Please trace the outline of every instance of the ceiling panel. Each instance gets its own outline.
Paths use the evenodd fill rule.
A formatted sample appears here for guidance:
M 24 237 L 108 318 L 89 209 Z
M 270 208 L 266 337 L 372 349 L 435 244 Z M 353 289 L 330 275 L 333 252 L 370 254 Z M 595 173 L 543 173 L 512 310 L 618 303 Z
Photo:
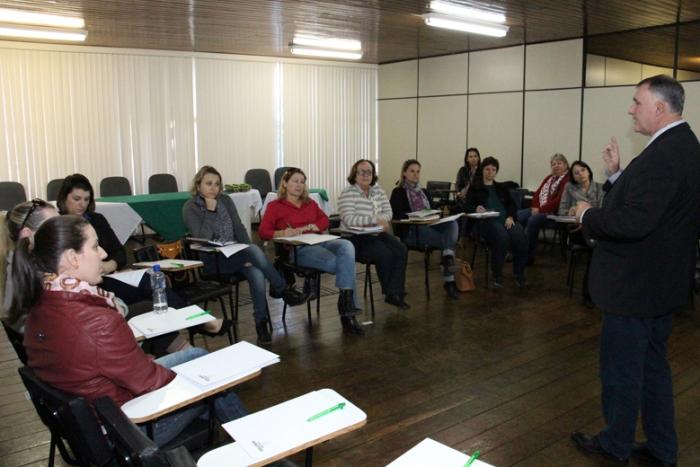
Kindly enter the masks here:
M 429 0 L 273 0 L 66 0 L 56 1 L 34 0 L 0 0 L 0 6 L 84 16 L 89 34 L 85 45 L 209 52 L 289 57 L 289 44 L 295 32 L 301 32 L 358 39 L 362 41 L 364 52 L 363 63 L 380 63 L 528 43 L 581 37 L 587 28 L 588 34 L 602 34 L 674 23 L 678 14 L 683 22 L 700 20 L 700 1 L 684 1 L 682 11 L 678 11 L 679 0 L 599 0 L 569 1 L 553 0 L 459 1 L 464 4 L 505 12 L 510 30 L 506 38 L 492 38 L 436 29 L 424 25 L 421 15 L 427 12 Z

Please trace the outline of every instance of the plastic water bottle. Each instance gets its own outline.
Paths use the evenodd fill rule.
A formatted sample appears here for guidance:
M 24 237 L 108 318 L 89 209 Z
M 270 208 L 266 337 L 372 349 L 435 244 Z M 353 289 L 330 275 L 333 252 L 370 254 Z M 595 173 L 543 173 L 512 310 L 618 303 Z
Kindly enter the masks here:
M 152 291 L 153 305 L 154 312 L 158 314 L 164 313 L 168 311 L 168 306 L 166 292 L 166 282 L 164 273 L 160 269 L 160 265 L 156 264 L 152 269 L 150 278 Z

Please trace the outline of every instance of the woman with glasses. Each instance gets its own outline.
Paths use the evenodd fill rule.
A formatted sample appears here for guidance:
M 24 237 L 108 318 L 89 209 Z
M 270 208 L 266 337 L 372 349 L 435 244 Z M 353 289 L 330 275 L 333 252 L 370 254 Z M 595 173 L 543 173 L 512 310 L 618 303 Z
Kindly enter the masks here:
M 270 240 L 277 237 L 297 236 L 306 233 L 319 233 L 328 229 L 329 219 L 314 201 L 310 199 L 306 183 L 306 176 L 300 168 L 290 168 L 284 174 L 281 180 L 277 200 L 270 203 L 266 209 L 258 231 L 261 240 Z M 327 242 L 297 248 L 295 260 L 299 266 L 316 269 L 336 276 L 335 284 L 340 291 L 337 305 L 344 333 L 363 334 L 363 330 L 355 317 L 355 303 L 354 299 L 355 283 L 355 249 L 350 241 L 343 239 L 337 239 Z
M 374 163 L 363 158 L 354 164 L 346 180 L 351 184 L 340 193 L 338 207 L 342 227 L 359 227 L 376 226 L 382 229 L 378 234 L 352 235 L 349 239 L 355 247 L 356 258 L 375 264 L 386 302 L 401 309 L 407 309 L 411 306 L 405 302 L 405 279 L 407 259 L 407 248 L 392 233 L 391 225 L 392 211 L 389 200 L 384 190 L 377 183 Z

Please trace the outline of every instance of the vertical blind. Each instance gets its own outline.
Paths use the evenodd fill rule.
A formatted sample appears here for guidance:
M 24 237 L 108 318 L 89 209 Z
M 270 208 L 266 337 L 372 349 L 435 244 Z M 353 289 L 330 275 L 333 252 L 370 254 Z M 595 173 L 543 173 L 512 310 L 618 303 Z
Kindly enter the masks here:
M 308 173 L 310 185 L 327 188 L 334 198 L 342 187 L 351 163 L 362 156 L 376 161 L 376 66 L 351 65 L 223 55 L 148 52 L 111 49 L 82 51 L 79 47 L 51 47 L 46 51 L 40 46 L 0 43 L 0 180 L 21 181 L 30 196 L 45 196 L 46 182 L 76 172 L 85 173 L 97 188 L 102 177 L 120 175 L 129 178 L 136 193 L 147 193 L 147 179 L 152 173 L 168 172 L 176 176 L 181 189 L 186 189 L 196 169 L 206 163 L 219 168 L 227 183 L 242 182 L 245 172 L 252 167 L 273 170 L 282 165 L 300 166 Z

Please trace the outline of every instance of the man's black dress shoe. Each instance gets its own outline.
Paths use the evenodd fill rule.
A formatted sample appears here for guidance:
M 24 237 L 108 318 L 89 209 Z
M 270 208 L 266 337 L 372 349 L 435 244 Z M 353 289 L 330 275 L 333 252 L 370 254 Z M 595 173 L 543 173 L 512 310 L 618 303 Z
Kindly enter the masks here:
M 645 443 L 637 443 L 635 442 L 632 447 L 632 451 L 631 456 L 634 458 L 645 461 L 646 464 L 657 467 L 676 467 L 677 463 L 666 462 L 659 459 L 650 451 Z
M 593 436 L 580 432 L 574 432 L 571 436 L 571 438 L 578 448 L 587 455 L 599 455 L 613 462 L 623 465 L 627 465 L 628 460 L 617 457 L 604 450 L 600 444 L 597 436 Z
M 385 302 L 389 304 L 397 307 L 402 310 L 406 310 L 410 308 L 410 305 L 404 301 L 401 295 L 392 295 L 390 294 L 385 296 Z

